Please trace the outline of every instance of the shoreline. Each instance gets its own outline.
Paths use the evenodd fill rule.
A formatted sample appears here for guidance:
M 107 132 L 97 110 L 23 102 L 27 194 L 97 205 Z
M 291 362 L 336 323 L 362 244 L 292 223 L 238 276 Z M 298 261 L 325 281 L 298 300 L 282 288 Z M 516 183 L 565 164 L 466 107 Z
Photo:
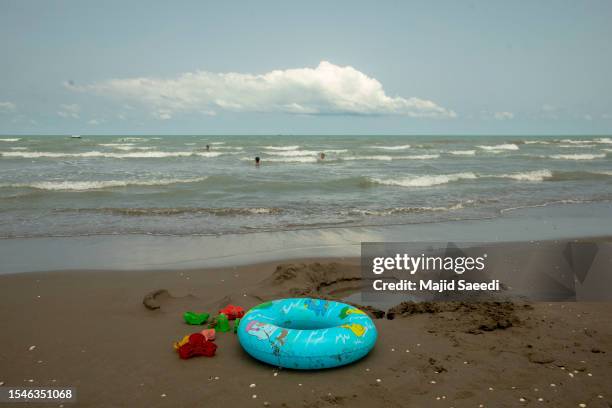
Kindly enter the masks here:
M 601 219 L 612 219 L 612 204 L 574 204 L 518 210 L 499 218 L 474 221 L 458 221 L 378 227 L 297 230 L 216 236 L 170 236 L 125 235 L 52 238 L 25 238 L 0 240 L 1 274 L 53 270 L 69 270 L 100 269 L 115 270 L 186 269 L 246 265 L 255 263 L 307 258 L 333 258 L 360 257 L 360 242 L 507 242 L 534 240 L 575 239 L 598 237 L 610 237 L 612 230 Z

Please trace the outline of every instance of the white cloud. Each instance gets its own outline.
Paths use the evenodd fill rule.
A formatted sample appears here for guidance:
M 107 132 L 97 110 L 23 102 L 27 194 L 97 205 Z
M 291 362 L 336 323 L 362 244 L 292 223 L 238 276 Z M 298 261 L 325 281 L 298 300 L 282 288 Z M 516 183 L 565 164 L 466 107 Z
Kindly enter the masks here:
M 281 112 L 293 114 L 327 115 L 342 114 L 367 115 L 403 115 L 411 117 L 454 118 L 456 113 L 429 100 L 412 97 L 391 97 L 386 94 L 380 82 L 349 66 L 342 67 L 323 61 L 315 68 L 302 68 L 270 71 L 264 74 L 220 73 L 201 71 L 184 73 L 174 78 L 160 78 L 148 77 L 113 79 L 81 86 L 70 83 L 64 84 L 69 89 L 112 97 L 124 103 L 140 104 L 150 110 L 152 114 L 160 119 L 169 119 L 177 113 L 192 112 L 214 115 L 217 110 L 224 110 L 240 112 Z
M 91 125 L 98 125 L 102 123 L 103 121 L 99 119 L 94 118 L 94 119 L 89 120 L 87 123 Z
M 9 101 L 0 101 L 0 112 L 5 113 L 12 112 L 16 110 L 16 105 L 13 103 Z
M 69 118 L 78 119 L 80 116 L 80 106 L 76 104 L 63 104 L 61 105 L 60 106 L 60 110 L 56 112 L 60 116 L 64 118 Z
M 592 115 L 588 114 L 585 114 L 583 117 L 584 119 L 588 121 L 592 121 L 593 119 Z
M 494 114 L 494 118 L 498 120 L 504 120 L 513 119 L 514 117 L 514 113 L 505 111 L 501 111 L 503 112 L 495 112 Z

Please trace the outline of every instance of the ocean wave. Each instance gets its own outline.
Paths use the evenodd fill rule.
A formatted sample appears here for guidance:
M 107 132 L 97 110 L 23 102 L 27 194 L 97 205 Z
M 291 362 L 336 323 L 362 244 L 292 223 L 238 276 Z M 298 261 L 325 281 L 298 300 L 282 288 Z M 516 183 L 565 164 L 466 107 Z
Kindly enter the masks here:
M 445 184 L 455 181 L 464 180 L 470 180 L 486 178 L 491 179 L 509 179 L 517 181 L 534 182 L 553 182 L 579 180 L 590 180 L 603 179 L 612 176 L 612 171 L 601 170 L 599 171 L 552 171 L 547 169 L 529 171 L 503 174 L 479 174 L 470 172 L 441 175 L 427 175 L 388 179 L 374 178 L 368 178 L 369 181 L 378 184 L 406 187 L 427 187 Z
M 386 146 L 369 146 L 370 148 L 386 150 L 403 150 L 408 149 L 412 146 L 408 144 L 404 145 Z
M 508 144 L 490 145 L 477 145 L 478 148 L 489 151 L 514 150 L 512 151 L 519 150 L 519 146 L 515 144 L 511 143 Z
M 289 157 L 310 156 L 315 156 L 319 154 L 319 152 L 318 151 L 306 150 L 293 150 L 289 151 L 275 151 L 265 152 L 266 155 L 280 156 Z
M 547 145 L 552 143 L 548 141 L 542 141 L 536 140 L 534 141 L 524 141 L 523 144 L 540 144 Z
M 361 160 L 374 160 L 385 161 L 389 161 L 393 160 L 393 156 L 383 155 L 375 155 L 371 156 L 347 156 L 342 158 L 342 160 L 348 161 Z
M 224 142 L 212 142 L 208 144 L 212 145 L 222 145 L 226 143 Z
M 593 140 L 587 139 L 577 139 L 579 140 L 571 139 L 565 139 L 557 140 L 558 143 L 570 144 L 575 145 L 601 144 L 612 144 L 612 139 L 608 137 L 600 137 L 602 138 L 591 139 Z
M 292 156 L 294 157 L 283 157 L 267 158 L 261 161 L 264 162 L 274 162 L 289 163 L 293 162 L 298 163 L 314 163 L 318 161 L 319 160 L 315 157 L 314 157 Z M 251 160 L 253 159 L 248 159 Z
M 456 155 L 463 155 L 461 156 L 470 155 L 475 155 L 476 151 L 474 150 L 457 150 L 453 151 L 449 151 L 449 154 Z
M 141 150 L 154 150 L 155 148 L 156 147 L 146 146 L 116 146 L 115 149 L 124 151 Z
M 120 147 L 133 146 L 136 144 L 132 143 L 100 143 L 99 146 L 110 147 Z
M 208 152 L 204 151 L 206 152 L 193 152 L 192 155 L 200 156 L 201 157 L 214 158 L 223 155 L 223 153 L 217 152 Z
M 555 154 L 557 155 L 552 155 L 548 156 L 548 158 L 565 160 L 591 160 L 604 158 L 607 154 Z
M 566 199 L 550 201 L 542 203 L 525 205 L 501 209 L 500 212 L 502 214 L 523 209 L 536 208 L 547 207 L 553 205 L 581 204 L 597 202 L 601 202 L 610 201 L 609 199 L 604 198 L 602 199 Z
M 557 147 L 564 148 L 592 148 L 597 146 L 593 144 L 592 144 L 561 144 Z
M 76 153 L 56 152 L 0 152 L 0 156 L 5 157 L 30 158 L 63 158 L 67 157 L 98 158 L 155 158 L 178 157 L 200 156 L 203 157 L 217 157 L 223 154 L 219 152 L 201 152 L 179 151 L 172 152 L 162 151 L 144 151 L 125 153 L 115 153 L 95 151 L 91 151 L 89 152 Z
M 65 191 L 79 191 L 96 190 L 116 187 L 139 186 L 159 186 L 186 183 L 192 183 L 204 181 L 208 177 L 198 177 L 194 178 L 180 179 L 174 178 L 143 180 L 136 179 L 120 180 L 76 181 L 43 181 L 27 183 L 5 184 L 0 184 L 1 188 L 30 188 L 42 190 Z
M 438 154 L 425 154 L 421 155 L 414 155 L 402 156 L 399 158 L 408 160 L 412 159 L 417 160 L 423 160 L 436 159 L 440 157 L 440 155 Z
M 24 151 L 29 149 L 26 147 L 10 147 L 10 149 L 17 151 Z M 604 150 L 606 150 L 605 148 Z
M 219 216 L 234 216 L 265 215 L 276 215 L 282 213 L 284 209 L 273 207 L 248 207 L 244 208 L 240 207 L 218 208 L 194 207 L 160 208 L 152 208 L 134 207 L 130 208 L 118 207 L 102 207 L 100 208 L 84 208 L 74 209 L 68 208 L 60 209 L 56 209 L 55 212 L 70 213 L 101 213 L 114 215 L 131 216 L 169 216 L 182 215 L 203 214 Z
M 507 178 L 520 181 L 543 181 L 549 179 L 553 177 L 553 172 L 547 169 L 542 170 L 538 170 L 525 172 L 521 172 L 509 174 L 494 175 L 489 177 L 503 178 Z
M 588 140 L 582 140 L 564 139 L 560 139 L 562 140 L 557 140 L 558 143 L 575 144 L 582 144 L 587 143 L 592 141 Z
M 0 142 L 16 142 L 21 140 L 21 138 L 0 138 Z
M 463 180 L 469 180 L 479 178 L 476 174 L 469 172 L 459 173 L 441 175 L 433 175 L 413 176 L 407 177 L 386 179 L 376 178 L 371 178 L 370 180 L 375 183 L 385 185 L 407 187 L 428 187 L 445 184 L 456 181 Z
M 409 155 L 399 156 L 381 155 L 359 156 L 351 156 L 341 157 L 341 160 L 353 161 L 358 160 L 376 160 L 381 161 L 404 160 L 426 160 L 439 158 L 441 156 L 438 154 L 424 154 L 422 155 Z
M 298 145 L 295 145 L 291 146 L 264 146 L 263 148 L 270 150 L 277 150 L 282 151 L 295 150 L 299 149 L 300 146 Z
M 433 212 L 446 212 L 459 210 L 464 208 L 464 203 L 459 202 L 453 205 L 445 207 L 443 206 L 434 207 L 430 206 L 414 207 L 398 207 L 382 209 L 353 209 L 342 211 L 341 214 L 351 216 L 389 216 L 394 215 L 419 214 Z

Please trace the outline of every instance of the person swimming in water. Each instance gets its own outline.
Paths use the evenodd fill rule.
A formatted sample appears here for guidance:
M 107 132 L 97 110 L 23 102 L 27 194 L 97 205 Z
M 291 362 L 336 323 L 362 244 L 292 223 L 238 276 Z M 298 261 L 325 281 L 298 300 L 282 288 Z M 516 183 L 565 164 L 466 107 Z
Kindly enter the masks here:
M 210 151 L 210 145 L 207 144 L 206 146 L 206 150 L 209 151 Z
M 261 157 L 257 156 L 255 158 L 255 166 L 258 167 L 259 167 L 260 163 L 260 158 Z
M 320 155 L 320 160 L 324 160 L 326 156 L 324 152 L 321 152 Z

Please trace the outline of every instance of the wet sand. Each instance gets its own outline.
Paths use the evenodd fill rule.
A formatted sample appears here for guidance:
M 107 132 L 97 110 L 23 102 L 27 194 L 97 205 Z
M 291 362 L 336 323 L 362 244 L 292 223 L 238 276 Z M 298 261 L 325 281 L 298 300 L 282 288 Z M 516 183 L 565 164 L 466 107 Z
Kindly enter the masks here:
M 180 360 L 171 343 L 198 329 L 183 323 L 181 315 L 186 310 L 214 312 L 230 302 L 247 308 L 269 299 L 285 296 L 309 296 L 341 298 L 355 290 L 359 273 L 358 259 L 311 259 L 225 268 L 173 271 L 92 271 L 36 272 L 0 276 L 0 381 L 6 386 L 76 386 L 79 407 L 196 407 L 260 406 L 283 407 L 436 407 L 504 407 L 509 406 L 612 407 L 612 303 L 445 303 L 396 306 L 391 314 L 374 320 L 380 334 L 376 347 L 365 359 L 346 367 L 316 372 L 281 370 L 254 360 L 241 350 L 234 333 L 218 333 L 216 342 L 219 348 L 215 357 Z M 158 297 L 160 309 L 150 310 L 142 304 L 145 294 L 164 288 L 172 295 Z

